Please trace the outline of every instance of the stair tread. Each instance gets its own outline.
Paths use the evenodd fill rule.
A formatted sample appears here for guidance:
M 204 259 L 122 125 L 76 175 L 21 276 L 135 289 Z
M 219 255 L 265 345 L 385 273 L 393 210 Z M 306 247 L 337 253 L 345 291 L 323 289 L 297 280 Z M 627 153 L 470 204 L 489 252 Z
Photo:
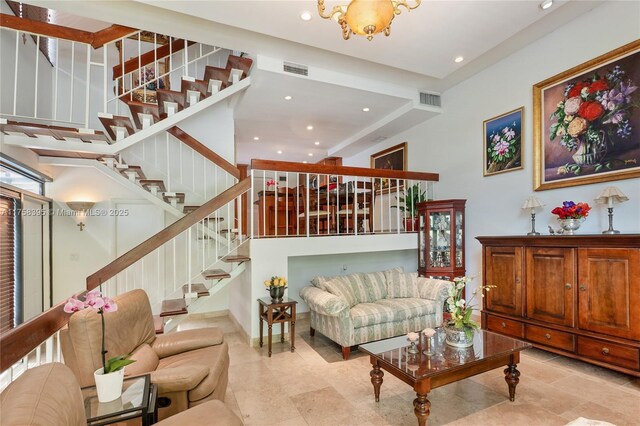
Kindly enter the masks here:
M 142 187 L 148 190 L 150 190 L 150 188 L 154 186 L 158 187 L 158 191 L 161 192 L 166 192 L 166 188 L 163 180 L 151 179 L 141 179 L 139 182 Z
M 179 204 L 180 204 L 184 203 L 185 199 L 185 193 L 177 192 L 172 192 L 170 193 L 166 192 L 164 193 L 163 194 L 163 198 L 165 202 L 170 203 L 171 199 L 175 198 Z
M 184 299 L 169 299 L 167 300 L 163 300 L 161 310 L 160 317 L 179 315 L 186 314 L 188 313 L 186 303 Z
M 210 66 L 205 66 L 204 81 L 207 82 L 212 79 L 221 81 L 222 83 L 220 90 L 222 90 L 228 86 L 228 82 L 230 71 L 230 69 L 223 68 Z
M 124 100 L 128 106 L 131 112 L 135 124 L 137 129 L 142 129 L 142 122 L 138 114 L 146 114 L 152 116 L 152 125 L 160 121 L 159 106 L 156 104 L 142 102 L 129 100 Z
M 182 93 L 186 96 L 187 94 L 187 90 L 198 91 L 202 96 L 202 98 L 206 98 L 208 95 L 208 81 L 200 80 L 196 79 L 195 81 L 189 81 L 183 79 L 181 83 L 181 89 Z
M 202 272 L 202 276 L 203 275 L 205 279 L 216 279 L 229 278 L 230 274 L 227 272 L 221 269 L 209 269 L 211 270 L 206 270 Z
M 36 135 L 49 136 L 60 141 L 70 138 L 79 139 L 86 143 L 91 143 L 94 141 L 102 141 L 110 144 L 111 140 L 101 131 L 96 131 L 95 134 L 91 133 L 82 133 L 78 129 L 65 127 L 13 121 L 8 121 L 7 124 L 0 124 L 0 132 L 4 133 L 9 132 L 22 133 L 29 137 L 36 137 Z
M 128 177 L 127 172 L 134 172 L 139 177 L 137 178 L 142 180 L 146 179 L 146 177 L 140 166 L 132 165 L 127 165 L 126 168 L 121 168 L 120 172 L 123 176 Z
M 234 68 L 239 69 L 243 71 L 242 78 L 245 78 L 248 74 L 253 62 L 253 60 L 249 58 L 232 55 L 229 55 L 226 68 L 229 69 Z
M 102 124 L 107 132 L 110 138 L 114 141 L 116 141 L 116 135 L 112 127 L 124 127 L 127 131 L 129 135 L 135 134 L 134 125 L 129 117 L 123 116 L 112 116 L 112 118 L 101 116 L 99 116 L 99 119 Z
M 185 205 L 184 207 L 183 205 L 183 213 L 186 214 L 190 213 L 194 211 L 200 207 L 201 206 L 197 206 L 189 205 L 190 206 Z
M 186 97 L 185 93 L 178 91 L 174 91 L 166 89 L 159 89 L 155 92 L 157 92 L 158 107 L 158 111 L 160 118 L 165 118 L 167 114 L 164 108 L 164 102 L 172 102 L 178 105 L 176 113 L 184 109 L 186 102 Z
M 193 293 L 197 293 L 197 298 L 208 296 L 209 292 L 205 285 L 200 283 L 192 283 L 191 286 L 191 292 Z M 183 294 L 185 294 L 186 295 L 189 291 L 189 286 L 190 285 L 186 284 L 182 286 Z
M 164 321 L 162 317 L 158 315 L 154 315 L 153 317 L 155 332 L 157 334 L 163 334 L 164 332 Z
M 251 260 L 251 258 L 247 256 L 241 255 L 233 255 L 231 256 L 227 256 L 222 258 L 223 261 L 229 263 L 242 262 L 246 262 Z

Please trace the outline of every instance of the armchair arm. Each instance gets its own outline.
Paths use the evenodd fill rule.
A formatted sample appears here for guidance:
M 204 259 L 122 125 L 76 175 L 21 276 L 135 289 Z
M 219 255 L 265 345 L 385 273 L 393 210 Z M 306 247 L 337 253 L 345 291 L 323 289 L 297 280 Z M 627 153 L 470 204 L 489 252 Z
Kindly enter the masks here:
M 223 331 L 218 328 L 213 327 L 209 328 L 205 328 L 181 331 L 157 336 L 151 346 L 157 354 L 159 358 L 163 358 L 185 352 L 206 347 L 218 345 L 223 342 Z
M 209 373 L 209 368 L 201 365 L 192 365 L 188 366 L 184 366 L 172 367 L 160 369 L 150 373 L 150 381 L 158 385 L 158 392 L 162 394 L 173 392 L 189 391 L 197 386 Z
M 349 306 L 343 299 L 328 292 L 312 286 L 308 286 L 300 289 L 300 295 L 304 301 L 308 304 L 310 309 L 323 315 L 332 316 L 339 316 L 343 313 L 349 311 Z

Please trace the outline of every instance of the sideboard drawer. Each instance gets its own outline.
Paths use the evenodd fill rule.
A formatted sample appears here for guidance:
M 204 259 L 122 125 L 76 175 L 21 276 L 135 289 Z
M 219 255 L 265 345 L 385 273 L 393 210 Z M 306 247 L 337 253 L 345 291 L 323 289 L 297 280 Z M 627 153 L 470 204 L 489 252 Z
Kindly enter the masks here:
M 530 341 L 571 352 L 574 352 L 574 348 L 575 336 L 571 334 L 547 328 L 527 324 L 525 328 L 526 338 Z
M 636 370 L 640 369 L 640 353 L 639 349 L 605 341 L 580 336 L 578 339 L 578 354 L 587 357 L 612 364 Z
M 493 315 L 487 315 L 487 330 L 507 335 L 518 338 L 524 338 L 524 328 L 523 324 L 517 321 L 491 316 Z

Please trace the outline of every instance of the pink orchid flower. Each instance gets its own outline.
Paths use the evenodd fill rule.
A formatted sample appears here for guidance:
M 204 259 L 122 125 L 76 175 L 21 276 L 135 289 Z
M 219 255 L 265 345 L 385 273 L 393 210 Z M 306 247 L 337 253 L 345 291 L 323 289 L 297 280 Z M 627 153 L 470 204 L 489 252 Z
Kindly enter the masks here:
M 84 302 L 72 297 L 73 298 L 69 298 L 63 309 L 65 313 L 72 313 L 77 312 L 85 308 Z
M 105 297 L 103 299 L 104 302 L 103 309 L 104 312 L 113 312 L 117 311 L 117 305 L 111 298 Z
M 104 299 L 101 297 L 94 297 L 89 299 L 85 299 L 85 302 L 86 306 L 91 308 L 95 310 L 100 310 L 98 309 L 104 308 L 103 307 L 105 303 Z

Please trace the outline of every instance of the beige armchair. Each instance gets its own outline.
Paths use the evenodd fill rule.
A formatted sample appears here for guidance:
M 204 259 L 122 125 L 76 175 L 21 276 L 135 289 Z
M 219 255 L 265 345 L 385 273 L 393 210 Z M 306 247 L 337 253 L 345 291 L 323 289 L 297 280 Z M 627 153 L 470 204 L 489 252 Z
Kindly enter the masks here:
M 77 426 L 86 425 L 84 403 L 80 387 L 72 371 L 65 364 L 55 363 L 50 363 L 29 370 L 8 386 L 0 396 L 0 423 L 4 426 Z M 241 426 L 243 422 L 220 401 L 213 400 L 182 412 L 156 424 L 160 426 L 194 426 L 198 425 L 231 426 Z
M 105 314 L 105 346 L 108 351 L 107 358 L 130 353 L 136 362 L 125 368 L 125 376 L 129 376 L 150 373 L 152 382 L 158 384 L 159 402 L 159 418 L 162 419 L 212 399 L 224 400 L 228 381 L 228 369 L 229 363 L 228 346 L 223 340 L 223 332 L 217 328 L 207 328 L 175 332 L 156 336 L 149 299 L 143 290 L 134 290 L 115 297 L 119 309 L 115 312 Z M 61 341 L 65 364 L 71 368 L 81 386 L 94 385 L 93 372 L 101 367 L 101 327 L 100 316 L 90 309 L 72 314 L 67 328 L 61 331 Z

